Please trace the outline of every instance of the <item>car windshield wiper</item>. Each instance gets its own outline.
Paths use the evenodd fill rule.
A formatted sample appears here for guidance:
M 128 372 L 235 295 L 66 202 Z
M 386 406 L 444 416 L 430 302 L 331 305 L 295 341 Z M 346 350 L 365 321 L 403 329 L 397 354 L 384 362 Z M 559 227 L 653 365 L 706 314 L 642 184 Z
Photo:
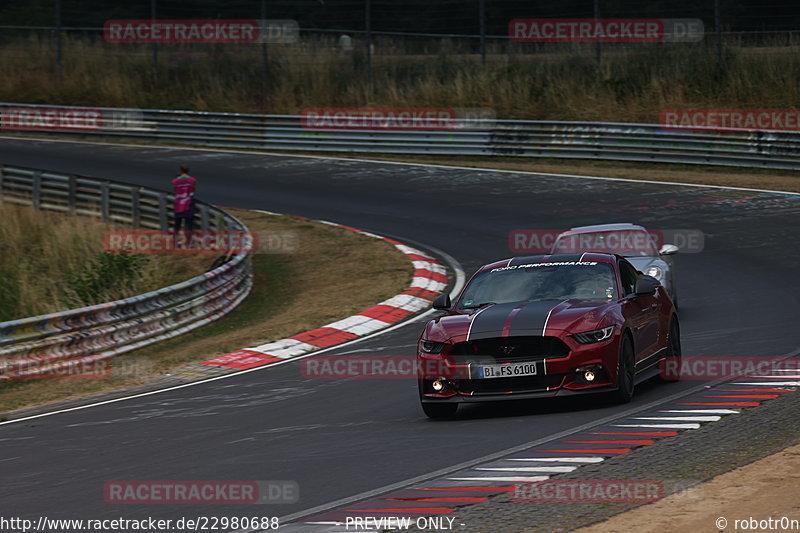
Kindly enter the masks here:
M 493 302 L 482 302 L 484 303 L 474 304 L 462 306 L 462 309 L 476 309 L 489 305 L 494 305 L 497 303 Z

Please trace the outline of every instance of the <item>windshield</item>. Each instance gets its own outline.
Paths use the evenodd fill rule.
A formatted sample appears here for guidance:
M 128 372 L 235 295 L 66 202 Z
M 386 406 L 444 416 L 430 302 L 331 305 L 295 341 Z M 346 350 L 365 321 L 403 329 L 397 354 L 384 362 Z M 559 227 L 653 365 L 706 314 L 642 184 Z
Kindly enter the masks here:
M 613 266 L 607 263 L 587 262 L 526 264 L 499 268 L 486 271 L 477 275 L 466 288 L 460 304 L 461 309 L 475 308 L 490 303 L 508 303 L 524 301 L 556 299 L 561 300 L 573 299 L 610 301 L 616 298 L 617 293 Z
M 658 255 L 654 236 L 643 230 L 614 230 L 612 231 L 584 233 L 559 236 L 553 248 L 553 253 L 571 253 L 594 252 L 610 253 L 628 257 L 654 256 Z

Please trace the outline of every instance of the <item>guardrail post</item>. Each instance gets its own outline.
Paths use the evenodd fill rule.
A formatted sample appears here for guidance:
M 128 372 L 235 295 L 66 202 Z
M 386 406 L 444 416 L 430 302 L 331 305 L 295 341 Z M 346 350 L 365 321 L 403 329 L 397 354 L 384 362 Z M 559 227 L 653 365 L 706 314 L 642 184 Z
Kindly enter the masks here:
M 42 171 L 34 171 L 32 178 L 32 204 L 35 209 L 40 209 L 41 203 Z
M 77 199 L 77 175 L 68 175 L 68 194 L 67 199 L 68 207 L 70 215 L 76 215 Z
M 166 193 L 160 191 L 158 195 L 159 211 L 159 215 L 160 231 L 166 231 L 170 228 L 168 227 L 167 206 L 167 202 Z
M 110 220 L 110 192 L 109 194 L 110 185 L 109 181 L 101 181 L 101 215 L 103 223 L 108 223 Z
M 132 225 L 134 229 L 138 229 L 140 225 L 141 212 L 140 205 L 140 187 L 132 187 L 131 192 L 131 213 Z
M 200 204 L 199 209 L 201 220 L 201 228 L 204 232 L 209 230 L 209 219 L 208 206 L 204 204 Z

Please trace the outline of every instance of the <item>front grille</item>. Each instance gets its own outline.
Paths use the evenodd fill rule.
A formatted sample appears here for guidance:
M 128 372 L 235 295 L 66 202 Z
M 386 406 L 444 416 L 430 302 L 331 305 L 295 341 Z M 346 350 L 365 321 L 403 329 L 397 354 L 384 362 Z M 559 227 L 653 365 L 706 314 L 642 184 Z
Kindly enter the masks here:
M 563 380 L 564 374 L 550 374 L 552 375 L 534 376 L 526 376 L 503 378 L 466 380 L 455 380 L 456 387 L 459 391 L 467 393 L 480 394 L 490 394 L 503 393 L 510 391 L 517 393 L 546 391 L 548 387 L 552 388 L 560 386 Z
M 556 337 L 548 336 L 517 336 L 513 337 L 497 337 L 456 343 L 448 354 L 455 364 L 466 364 L 472 362 L 495 363 L 507 363 L 556 358 L 563 358 L 569 356 L 569 348 L 565 343 Z

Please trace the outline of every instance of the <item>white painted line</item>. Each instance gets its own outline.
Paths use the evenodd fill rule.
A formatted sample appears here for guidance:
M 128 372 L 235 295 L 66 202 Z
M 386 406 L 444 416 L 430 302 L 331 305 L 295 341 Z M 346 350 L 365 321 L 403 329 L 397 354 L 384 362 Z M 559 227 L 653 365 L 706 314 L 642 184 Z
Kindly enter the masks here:
M 735 385 L 761 386 L 773 387 L 778 386 L 795 387 L 800 386 L 800 381 L 787 381 L 785 382 L 737 382 L 732 384 Z
M 642 428 L 669 429 L 698 429 L 702 426 L 698 423 L 691 423 L 687 424 L 614 424 L 615 427 Z
M 267 354 L 271 354 L 273 352 L 278 352 L 295 347 L 303 343 L 294 339 L 285 338 L 280 340 L 249 348 L 242 348 L 245 350 L 255 351 Z
M 664 417 L 635 417 L 634 420 L 667 421 L 675 421 L 680 422 L 684 421 L 689 422 L 713 422 L 721 420 L 721 416 L 697 416 L 675 417 L 670 417 L 666 416 Z
M 503 482 L 535 482 L 548 480 L 550 476 L 536 476 L 534 477 L 471 477 L 447 478 L 448 480 L 461 481 L 480 481 Z
M 286 341 L 294 341 L 293 345 L 286 343 L 286 346 L 282 348 L 273 348 L 272 345 L 279 344 L 280 341 L 275 343 L 270 343 L 253 348 L 244 348 L 244 350 L 250 350 L 255 351 L 280 358 L 285 359 L 315 351 L 319 349 L 319 347 L 292 339 L 282 339 Z
M 389 323 L 377 319 L 361 316 L 363 318 L 367 318 L 362 323 L 344 328 L 336 328 L 353 334 L 357 336 L 362 336 L 385 328 Z M 331 328 L 336 326 L 327 326 Z
M 415 260 L 411 262 L 415 269 L 423 269 L 440 274 L 446 274 L 446 269 L 443 265 L 420 261 Z
M 740 410 L 732 409 L 676 409 L 672 410 L 661 410 L 658 412 L 669 413 L 687 413 L 710 414 L 736 414 L 740 413 Z
M 411 295 L 400 294 L 381 302 L 376 305 L 386 305 L 399 308 L 400 309 L 425 308 L 431 305 L 430 301 Z
M 393 245 L 399 250 L 405 254 L 410 254 L 421 255 L 426 257 L 430 257 L 420 250 L 406 245 L 400 244 Z
M 420 288 L 434 291 L 435 292 L 439 292 L 444 289 L 447 285 L 445 283 L 428 278 L 418 277 L 414 277 L 411 282 L 408 288 Z
M 492 471 L 515 472 L 523 472 L 534 473 L 538 472 L 547 473 L 564 473 L 571 472 L 577 469 L 577 466 L 554 466 L 550 467 L 488 467 L 474 468 L 478 471 Z
M 604 461 L 605 457 L 551 457 L 553 458 L 540 457 L 538 458 L 512 458 L 507 460 L 511 461 L 534 462 L 554 462 L 577 463 L 598 463 Z
M 753 375 L 745 376 L 746 378 L 757 379 L 800 379 L 800 374 L 795 375 L 768 375 L 770 376 L 762 375 Z

